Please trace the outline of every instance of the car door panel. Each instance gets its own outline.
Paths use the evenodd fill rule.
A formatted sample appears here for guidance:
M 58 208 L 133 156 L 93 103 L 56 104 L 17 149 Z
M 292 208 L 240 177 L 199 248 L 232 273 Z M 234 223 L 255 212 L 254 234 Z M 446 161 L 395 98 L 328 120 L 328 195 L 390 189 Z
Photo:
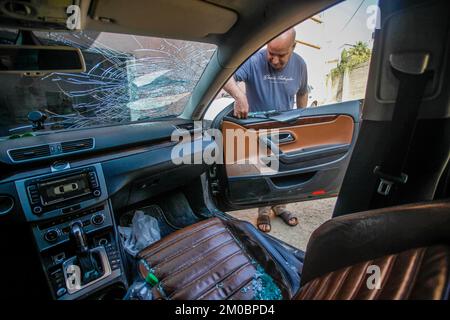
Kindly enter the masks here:
M 286 117 L 289 121 L 277 121 L 273 119 L 261 119 L 257 118 L 237 119 L 228 116 L 223 119 L 221 128 L 223 137 L 224 153 L 223 177 L 226 181 L 226 185 L 222 199 L 226 205 L 232 208 L 246 207 L 257 204 L 261 205 L 305 200 L 317 197 L 327 197 L 336 195 L 339 190 L 352 148 L 356 139 L 359 125 L 360 101 L 353 101 L 334 105 L 290 111 Z M 261 147 L 268 148 L 270 154 L 278 158 L 278 168 L 276 172 L 268 170 L 266 166 L 253 161 Z M 233 156 L 227 155 L 227 145 L 234 137 L 229 137 L 230 134 L 239 136 L 243 135 L 251 139 L 256 137 L 257 143 L 256 150 L 250 146 L 249 140 L 245 140 L 244 148 L 238 151 L 237 143 L 234 144 Z M 270 129 L 276 129 L 275 135 L 270 133 Z M 240 130 L 238 135 L 235 130 Z
M 350 143 L 353 135 L 354 122 L 352 117 L 345 115 L 338 115 L 334 116 L 323 116 L 309 117 L 300 119 L 293 124 L 273 124 L 273 129 L 279 129 L 281 134 L 291 135 L 292 140 L 279 143 L 279 149 L 284 153 L 294 152 L 299 151 L 305 148 L 310 148 L 324 145 Z M 262 128 L 256 126 L 250 126 L 250 128 L 255 130 L 267 128 L 267 125 L 262 125 Z M 309 121 L 313 123 L 308 123 Z

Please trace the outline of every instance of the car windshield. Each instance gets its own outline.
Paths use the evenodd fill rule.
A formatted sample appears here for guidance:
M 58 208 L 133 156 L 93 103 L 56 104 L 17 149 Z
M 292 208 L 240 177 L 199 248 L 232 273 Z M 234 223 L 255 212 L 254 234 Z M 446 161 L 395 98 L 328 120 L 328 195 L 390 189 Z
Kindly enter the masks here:
M 0 137 L 8 137 L 32 131 L 32 125 L 27 116 L 32 111 L 41 111 L 47 116 L 44 131 L 63 130 L 104 125 L 123 124 L 180 114 L 189 98 L 193 89 L 210 59 L 216 47 L 210 44 L 123 34 L 79 31 L 81 32 L 33 32 L 43 45 L 66 45 L 81 48 L 86 64 L 86 72 L 77 74 L 53 73 L 40 77 L 34 77 L 10 74 L 0 74 L 1 89 L 0 110 Z M 0 30 L 0 44 L 14 44 L 17 34 L 16 30 Z

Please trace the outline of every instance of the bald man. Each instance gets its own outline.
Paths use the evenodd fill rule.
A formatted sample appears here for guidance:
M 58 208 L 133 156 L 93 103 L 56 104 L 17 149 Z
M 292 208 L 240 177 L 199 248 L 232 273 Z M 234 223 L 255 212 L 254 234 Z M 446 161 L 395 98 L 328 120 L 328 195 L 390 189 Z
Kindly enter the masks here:
M 268 43 L 267 48 L 259 51 L 251 57 L 238 69 L 234 75 L 223 88 L 235 99 L 234 110 L 234 116 L 240 119 L 247 118 L 248 112 L 261 112 L 273 110 L 286 111 L 293 109 L 294 104 L 299 108 L 307 107 L 308 95 L 307 66 L 305 62 L 298 54 L 294 53 L 296 35 L 293 27 Z M 298 219 L 283 205 L 279 206 L 259 208 L 257 224 L 259 229 L 264 232 L 271 231 L 270 216 L 271 210 L 287 224 L 293 226 L 298 225 Z M 245 82 L 245 91 L 238 86 L 238 82 Z
M 234 75 L 226 84 L 223 88 L 235 99 L 234 116 L 238 118 L 246 118 L 249 112 L 267 111 L 274 110 L 286 111 L 293 108 L 295 101 L 298 108 L 307 107 L 308 93 L 307 68 L 305 61 L 297 54 L 293 52 L 296 44 L 295 39 L 295 29 L 290 29 L 268 43 L 267 48 L 259 51 L 250 58 L 238 69 Z M 239 87 L 237 82 L 245 82 L 245 92 Z

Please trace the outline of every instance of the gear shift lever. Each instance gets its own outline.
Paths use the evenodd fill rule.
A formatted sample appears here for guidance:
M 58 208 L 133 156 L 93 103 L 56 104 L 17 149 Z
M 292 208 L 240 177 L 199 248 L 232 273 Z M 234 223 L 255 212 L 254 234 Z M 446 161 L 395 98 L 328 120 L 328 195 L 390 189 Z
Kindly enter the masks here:
M 89 251 L 86 234 L 85 233 L 80 222 L 76 222 L 71 225 L 70 234 L 71 240 L 72 238 L 75 242 L 77 250 L 77 253 L 81 253 Z
M 79 266 L 81 271 L 81 284 L 88 283 L 96 279 L 101 276 L 101 272 L 97 262 L 93 256 L 88 246 L 87 239 L 86 235 L 80 222 L 76 222 L 71 225 L 70 236 L 71 240 L 75 242 L 78 261 Z

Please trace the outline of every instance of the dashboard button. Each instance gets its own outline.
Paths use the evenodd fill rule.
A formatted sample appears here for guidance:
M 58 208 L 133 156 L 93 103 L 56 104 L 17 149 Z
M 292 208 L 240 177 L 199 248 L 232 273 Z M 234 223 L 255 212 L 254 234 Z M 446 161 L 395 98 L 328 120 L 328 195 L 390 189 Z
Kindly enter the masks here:
M 81 208 L 80 204 L 75 205 L 70 207 L 63 208 L 62 211 L 63 213 L 67 213 L 75 211 L 80 209 Z
M 70 227 L 64 227 L 62 230 L 62 231 L 64 234 L 68 234 L 70 231 Z
M 46 231 L 44 235 L 44 239 L 49 242 L 53 242 L 57 240 L 59 236 L 59 230 L 57 229 L 50 229 Z
M 99 213 L 100 214 L 96 214 L 92 216 L 91 220 L 94 225 L 99 225 L 103 224 L 104 220 L 105 220 L 105 216 L 103 214 Z
M 37 206 L 33 208 L 33 212 L 36 214 L 41 214 L 42 212 L 42 207 L 38 206 Z
M 64 295 L 67 291 L 65 288 L 59 288 L 56 293 L 57 296 L 60 297 Z

